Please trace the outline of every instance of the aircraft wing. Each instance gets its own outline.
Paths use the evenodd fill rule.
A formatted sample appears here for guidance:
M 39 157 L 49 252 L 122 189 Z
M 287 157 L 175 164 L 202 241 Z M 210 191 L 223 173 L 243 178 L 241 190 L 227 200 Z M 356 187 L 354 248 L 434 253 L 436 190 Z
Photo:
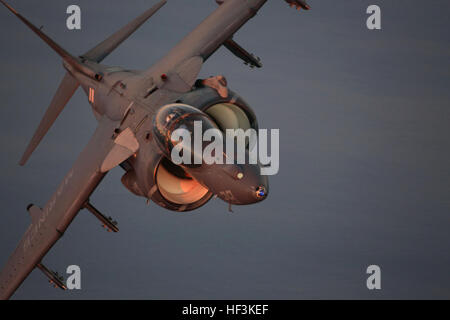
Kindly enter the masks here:
M 0 299 L 8 299 L 35 267 L 39 267 L 43 257 L 63 234 L 78 212 L 85 207 L 90 196 L 107 172 L 124 161 L 137 152 L 139 145 L 132 131 L 128 128 L 118 132 L 119 124 L 106 118 L 102 118 L 93 136 L 76 161 L 74 165 L 43 209 L 33 205 L 28 207 L 32 220 L 31 224 L 25 233 L 18 246 L 7 262 L 0 275 Z
M 165 56 L 153 66 L 144 71 L 144 75 L 153 78 L 157 83 L 162 75 L 166 81 L 172 82 L 165 85 L 167 89 L 178 92 L 186 92 L 188 87 L 192 86 L 201 70 L 202 64 L 206 61 L 222 46 L 224 46 L 251 67 L 263 67 L 260 59 L 247 51 L 233 40 L 233 36 L 251 19 L 252 19 L 265 4 L 268 0 L 215 0 L 221 6 L 209 16 L 180 42 Z M 310 10 L 309 5 L 303 0 L 285 0 L 290 6 L 299 9 Z M 160 83 L 157 85 L 160 87 L 164 85 Z
M 251 19 L 266 2 L 268 0 L 250 0 L 246 1 L 238 0 L 227 0 L 215 11 L 209 16 L 180 42 L 164 57 L 151 67 L 144 71 L 144 75 L 153 78 L 157 83 L 159 87 L 165 86 L 165 88 L 178 92 L 185 92 L 190 90 L 202 68 L 203 63 L 212 55 L 244 25 Z M 160 82 L 161 76 L 166 84 Z

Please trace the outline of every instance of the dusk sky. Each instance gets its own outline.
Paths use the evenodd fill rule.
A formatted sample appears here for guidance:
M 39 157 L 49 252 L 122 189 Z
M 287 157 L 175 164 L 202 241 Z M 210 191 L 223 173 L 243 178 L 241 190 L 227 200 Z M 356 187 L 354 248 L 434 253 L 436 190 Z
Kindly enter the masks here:
M 281 0 L 270 0 L 256 16 L 236 34 L 235 40 L 248 50 L 261 57 L 264 68 L 251 70 L 223 47 L 206 62 L 200 76 L 225 75 L 231 89 L 242 95 L 255 111 L 261 128 L 280 129 L 280 173 L 270 178 L 270 197 L 260 204 L 233 208 L 234 213 L 229 213 L 227 204 L 216 198 L 192 213 L 173 213 L 128 192 L 119 182 L 124 170 L 117 168 L 110 172 L 92 196 L 93 205 L 119 222 L 120 233 L 106 233 L 97 219 L 85 210 L 81 211 L 64 235 L 44 259 L 45 265 L 64 274 L 68 265 L 80 265 L 82 273 L 82 290 L 64 291 L 52 288 L 39 270 L 35 270 L 16 292 L 14 299 L 357 299 L 450 299 L 450 29 L 448 25 L 450 2 L 442 0 L 425 1 L 411 0 L 309 0 L 312 10 L 297 12 Z M 0 10 L 0 95 L 2 99 L 0 137 L 2 155 L 0 162 L 1 172 L 0 267 L 4 266 L 31 222 L 26 207 L 30 202 L 42 206 L 47 202 L 95 130 L 96 122 L 84 93 L 79 89 L 25 167 L 19 167 L 18 162 L 65 73 L 60 58 L 3 6 Z M 9 0 L 14 7 L 74 55 L 82 54 L 154 4 L 156 0 L 105 1 L 69 0 L 24 1 Z M 169 0 L 167 5 L 103 62 L 133 69 L 149 68 L 217 7 L 214 0 Z M 82 12 L 82 30 L 73 32 L 66 28 L 66 8 L 72 4 L 80 5 Z M 380 6 L 382 13 L 382 30 L 368 30 L 366 9 L 371 3 Z M 368 290 L 366 268 L 373 264 L 381 266 L 382 290 Z

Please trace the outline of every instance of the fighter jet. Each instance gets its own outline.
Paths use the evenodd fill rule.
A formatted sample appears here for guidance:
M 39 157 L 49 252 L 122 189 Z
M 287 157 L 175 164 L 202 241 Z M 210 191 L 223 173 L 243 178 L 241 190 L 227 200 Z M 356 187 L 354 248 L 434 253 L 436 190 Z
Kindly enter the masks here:
M 256 203 L 266 199 L 269 191 L 267 177 L 260 174 L 260 166 L 256 164 L 214 164 L 176 165 L 171 159 L 171 152 L 176 145 L 171 138 L 171 133 L 179 127 L 193 132 L 195 122 L 200 122 L 203 129 L 212 128 L 224 131 L 228 129 L 258 129 L 258 124 L 254 111 L 242 97 L 228 88 L 226 79 L 221 75 L 205 79 L 197 79 L 202 66 L 222 45 L 252 67 L 262 67 L 260 59 L 249 53 L 233 40 L 234 34 L 258 12 L 267 0 L 217 0 L 219 7 L 160 60 L 147 69 L 138 71 L 101 64 L 103 60 L 147 20 L 166 4 L 166 0 L 161 1 L 95 47 L 80 56 L 75 56 L 68 52 L 4 1 L 0 0 L 2 4 L 16 16 L 62 58 L 66 73 L 20 162 L 23 166 L 79 87 L 84 91 L 98 124 L 96 131 L 49 201 L 42 207 L 32 204 L 26 207 L 31 217 L 31 224 L 0 274 L 0 299 L 9 299 L 20 285 L 35 268 L 41 269 L 55 286 L 65 289 L 65 285 L 59 275 L 44 266 L 42 260 L 52 247 L 62 236 L 80 210 L 86 209 L 94 214 L 108 231 L 118 232 L 117 222 L 105 216 L 90 203 L 90 197 L 107 173 L 115 167 L 120 167 L 126 171 L 121 181 L 130 192 L 169 210 L 184 212 L 204 206 L 214 195 L 231 205 L 244 205 Z M 309 9 L 308 5 L 302 0 L 288 0 L 289 5 Z M 222 157 L 231 157 L 225 153 Z

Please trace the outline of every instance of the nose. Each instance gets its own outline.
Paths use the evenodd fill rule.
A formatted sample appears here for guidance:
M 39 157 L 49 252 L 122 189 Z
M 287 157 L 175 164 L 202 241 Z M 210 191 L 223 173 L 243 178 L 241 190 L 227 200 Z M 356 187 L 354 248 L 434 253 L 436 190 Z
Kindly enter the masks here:
M 204 168 L 203 166 L 197 168 L 187 167 L 185 169 L 189 174 L 225 202 L 236 205 L 247 205 L 263 201 L 267 198 L 269 191 L 268 177 L 260 174 L 260 166 L 255 164 L 236 165 L 220 164 L 214 164 Z
M 240 179 L 235 179 L 229 189 L 232 195 L 227 198 L 222 198 L 223 200 L 233 204 L 240 205 L 245 205 L 260 202 L 266 199 L 268 195 L 269 191 L 269 187 L 268 180 L 267 176 L 262 176 L 260 173 L 260 169 L 259 165 L 245 165 L 239 167 L 241 168 L 240 175 Z
M 259 186 L 258 188 L 257 186 L 256 194 L 256 198 L 260 200 L 262 200 L 266 198 L 267 196 L 267 191 L 265 186 Z
M 268 177 L 266 176 L 259 175 L 259 179 L 258 184 L 254 193 L 254 197 L 255 197 L 257 201 L 255 202 L 259 202 L 265 200 L 268 196 L 269 192 L 269 188 Z

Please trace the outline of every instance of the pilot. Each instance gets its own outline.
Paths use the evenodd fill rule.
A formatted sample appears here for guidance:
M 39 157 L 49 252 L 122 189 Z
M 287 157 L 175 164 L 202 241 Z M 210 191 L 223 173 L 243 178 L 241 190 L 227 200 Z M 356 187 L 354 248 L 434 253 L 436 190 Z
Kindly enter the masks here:
M 204 87 L 210 87 L 217 91 L 219 95 L 223 98 L 227 98 L 228 94 L 227 81 L 225 77 L 221 75 L 216 76 L 205 79 L 198 79 L 195 84 L 195 86 L 199 88 Z

